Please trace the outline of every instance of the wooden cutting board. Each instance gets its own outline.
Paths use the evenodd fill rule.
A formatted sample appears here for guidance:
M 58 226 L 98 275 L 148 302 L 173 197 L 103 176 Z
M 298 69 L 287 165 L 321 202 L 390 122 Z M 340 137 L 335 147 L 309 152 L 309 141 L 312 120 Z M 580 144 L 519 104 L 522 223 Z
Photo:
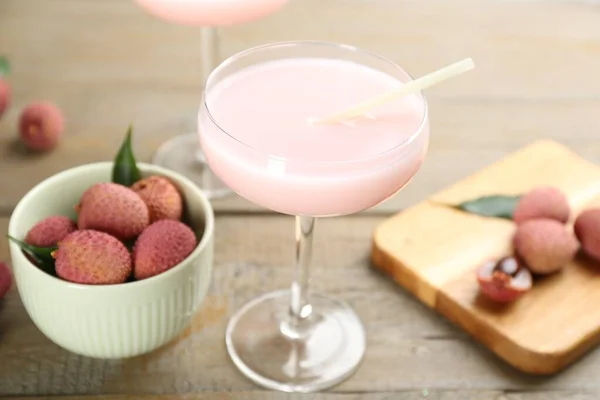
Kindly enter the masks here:
M 374 232 L 372 257 L 375 268 L 380 269 L 426 304 L 462 328 L 508 363 L 523 371 L 538 374 L 552 374 L 567 366 L 600 342 L 600 263 L 596 264 L 579 257 L 559 273 L 535 282 L 534 287 L 516 302 L 506 306 L 495 304 L 480 295 L 475 271 L 486 259 L 511 254 L 511 238 L 516 227 L 511 221 L 468 214 L 439 204 L 455 204 L 482 196 L 496 194 L 516 195 L 540 185 L 553 185 L 563 190 L 567 195 L 575 213 L 590 206 L 600 206 L 600 167 L 588 162 L 561 145 L 552 141 L 539 141 L 526 147 L 381 223 Z

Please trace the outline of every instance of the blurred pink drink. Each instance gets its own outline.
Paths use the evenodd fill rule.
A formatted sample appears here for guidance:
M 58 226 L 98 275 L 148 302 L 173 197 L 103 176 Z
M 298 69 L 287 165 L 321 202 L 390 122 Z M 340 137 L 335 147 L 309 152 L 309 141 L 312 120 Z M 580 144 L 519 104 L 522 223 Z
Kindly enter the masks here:
M 134 0 L 149 12 L 163 19 L 176 23 L 189 25 L 208 26 L 224 26 L 238 24 L 254 20 L 275 12 L 281 8 L 288 0 Z
M 197 26 L 201 27 L 201 53 L 199 69 L 204 84 L 207 77 L 218 63 L 218 27 L 244 23 L 264 17 L 277 11 L 286 4 L 289 0 L 134 0 L 140 7 L 153 16 L 172 23 Z M 200 186 L 211 199 L 223 197 L 232 193 L 231 189 L 225 185 L 214 174 L 206 163 L 206 158 L 198 147 L 197 133 L 178 135 L 161 145 L 153 155 L 152 162 L 158 165 L 172 170 L 186 176 Z

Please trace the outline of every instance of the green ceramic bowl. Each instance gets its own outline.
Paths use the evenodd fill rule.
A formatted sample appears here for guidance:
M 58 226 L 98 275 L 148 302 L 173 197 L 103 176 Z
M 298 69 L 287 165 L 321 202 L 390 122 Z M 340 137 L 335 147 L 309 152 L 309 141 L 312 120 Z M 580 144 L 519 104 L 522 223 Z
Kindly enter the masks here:
M 29 261 L 16 244 L 10 242 L 10 251 L 16 284 L 24 305 L 30 317 L 41 331 L 56 344 L 72 352 L 90 357 L 110 359 L 130 357 L 150 352 L 174 339 L 186 328 L 203 301 L 209 288 L 212 269 L 214 241 L 214 214 L 210 203 L 204 193 L 188 179 L 174 172 L 151 165 L 140 163 L 139 167 L 143 176 L 160 175 L 170 178 L 179 188 L 184 196 L 190 223 L 200 239 L 197 248 L 183 262 L 166 272 L 144 280 L 115 285 L 84 285 L 67 282 L 44 272 Z M 26 194 L 15 208 L 9 223 L 9 235 L 22 239 L 34 224 L 51 215 L 64 215 L 75 218 L 74 207 L 85 190 L 95 183 L 111 181 L 112 161 L 85 165 L 64 171 L 43 181 Z

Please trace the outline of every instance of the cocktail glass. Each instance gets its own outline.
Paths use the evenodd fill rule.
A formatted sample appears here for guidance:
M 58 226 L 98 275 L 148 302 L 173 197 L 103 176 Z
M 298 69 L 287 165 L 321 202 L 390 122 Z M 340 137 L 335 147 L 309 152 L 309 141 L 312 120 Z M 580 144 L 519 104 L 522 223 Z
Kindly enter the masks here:
M 207 77 L 218 63 L 218 32 L 217 27 L 228 26 L 252 21 L 273 13 L 280 9 L 288 0 L 133 0 L 151 14 L 169 22 L 186 25 L 201 26 L 201 73 L 202 85 L 206 82 Z M 176 136 L 161 145 L 153 155 L 152 163 L 175 171 L 189 178 L 202 188 L 210 199 L 223 197 L 233 192 L 218 177 L 214 175 L 206 162 L 206 158 L 198 145 L 198 136 L 196 132 Z
M 316 219 L 355 213 L 377 205 L 394 195 L 410 181 L 421 165 L 430 139 L 426 100 L 421 93 L 413 95 L 410 111 L 391 105 L 385 113 L 370 112 L 365 119 L 326 126 L 311 126 L 311 117 L 324 116 L 352 104 L 367 94 L 379 94 L 385 87 L 402 84 L 412 79 L 408 73 L 388 59 L 351 46 L 331 43 L 298 41 L 263 45 L 237 54 L 225 61 L 213 71 L 207 82 L 198 116 L 200 141 L 212 169 L 228 186 L 245 198 L 274 211 L 295 216 L 295 275 L 290 289 L 265 294 L 249 302 L 233 315 L 226 330 L 226 347 L 234 363 L 249 379 L 267 388 L 290 392 L 312 392 L 333 386 L 351 375 L 359 365 L 365 351 L 366 332 L 358 316 L 346 302 L 309 291 L 309 266 Z

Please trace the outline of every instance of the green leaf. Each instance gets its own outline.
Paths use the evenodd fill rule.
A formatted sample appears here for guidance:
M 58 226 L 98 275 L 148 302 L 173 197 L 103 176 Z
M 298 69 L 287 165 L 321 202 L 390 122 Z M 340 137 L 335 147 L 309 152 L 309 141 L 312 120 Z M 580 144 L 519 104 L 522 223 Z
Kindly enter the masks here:
M 470 213 L 488 217 L 502 218 L 512 220 L 514 210 L 521 196 L 491 195 L 489 196 L 485 196 L 470 200 L 454 206 L 457 209 Z
M 8 239 L 12 241 L 18 245 L 22 250 L 33 258 L 40 268 L 49 273 L 54 274 L 55 268 L 55 261 L 53 256 L 52 258 L 52 254 L 57 248 L 57 246 L 49 247 L 40 247 L 31 245 L 21 241 L 7 234 Z
M 10 74 L 11 69 L 10 64 L 7 58 L 3 56 L 0 56 L 0 76 L 6 76 Z
M 131 147 L 132 125 L 130 125 L 127 132 L 124 140 L 114 161 L 112 176 L 112 181 L 114 182 L 128 187 L 132 185 L 137 181 L 141 179 L 141 175 L 139 170 Z

